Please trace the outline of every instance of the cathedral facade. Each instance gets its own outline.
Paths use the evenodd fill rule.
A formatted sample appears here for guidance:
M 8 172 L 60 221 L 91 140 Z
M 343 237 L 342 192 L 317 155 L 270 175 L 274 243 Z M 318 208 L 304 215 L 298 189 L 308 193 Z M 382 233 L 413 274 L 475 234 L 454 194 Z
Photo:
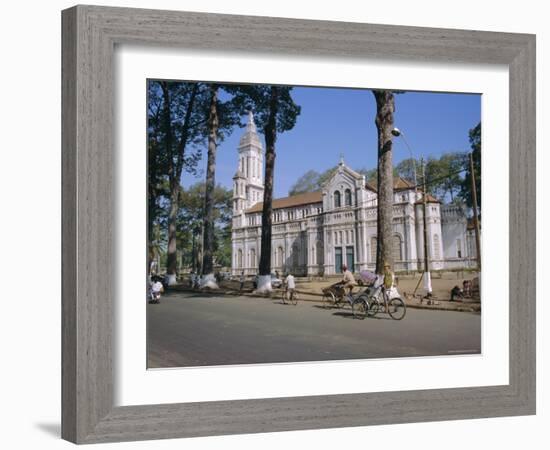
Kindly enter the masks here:
M 365 177 L 352 169 L 341 159 L 332 177 L 323 185 L 321 190 L 273 200 L 271 271 L 290 272 L 298 276 L 339 275 L 344 264 L 353 271 L 374 270 L 376 263 L 377 229 L 377 193 L 375 187 L 366 182 Z M 263 178 L 264 151 L 251 113 L 247 125 L 238 147 L 238 168 L 233 180 L 232 274 L 257 275 L 261 245 L 261 220 L 264 185 Z M 453 269 L 474 267 L 476 259 L 473 231 L 468 224 L 465 208 L 457 205 L 444 205 L 428 194 L 426 212 L 430 270 Z M 423 221 L 423 197 L 410 182 L 397 177 L 394 182 L 393 227 L 393 255 L 395 272 L 421 270 L 424 262 Z

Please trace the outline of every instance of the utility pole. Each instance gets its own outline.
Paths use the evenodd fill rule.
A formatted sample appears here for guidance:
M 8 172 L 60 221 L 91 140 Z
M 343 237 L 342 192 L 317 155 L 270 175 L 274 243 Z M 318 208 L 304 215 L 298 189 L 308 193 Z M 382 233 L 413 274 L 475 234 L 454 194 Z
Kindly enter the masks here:
M 474 168 L 473 159 L 473 152 L 470 152 L 469 157 L 470 168 L 471 178 L 471 184 L 472 196 L 474 215 L 474 227 L 476 243 L 476 255 L 478 270 L 481 271 L 481 263 L 480 240 L 480 231 L 479 227 L 478 214 L 477 193 L 476 188 Z
M 423 241 L 424 247 L 424 272 L 423 276 L 424 280 L 424 287 L 427 292 L 428 297 L 432 295 L 431 278 L 429 268 L 428 240 L 427 219 L 427 195 L 426 184 L 425 169 L 424 160 L 422 156 L 421 160 L 421 164 L 423 185 Z

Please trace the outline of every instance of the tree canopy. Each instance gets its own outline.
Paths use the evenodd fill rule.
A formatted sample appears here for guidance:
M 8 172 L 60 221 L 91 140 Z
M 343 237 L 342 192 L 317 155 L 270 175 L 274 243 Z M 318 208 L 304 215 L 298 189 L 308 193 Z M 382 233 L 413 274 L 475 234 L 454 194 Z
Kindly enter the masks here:
M 444 202 L 463 202 L 471 207 L 471 187 L 470 182 L 468 152 L 453 151 L 444 153 L 439 158 L 431 157 L 426 161 L 427 192 Z M 333 175 L 338 167 L 334 166 L 322 172 L 310 170 L 299 177 L 289 190 L 288 195 L 296 195 L 301 193 L 318 191 L 322 189 L 323 184 Z M 416 166 L 417 176 L 417 183 L 421 183 L 420 170 L 420 160 L 409 158 L 401 161 L 392 168 L 394 177 L 399 176 L 413 184 L 415 180 L 414 171 Z M 476 172 L 476 186 L 478 190 L 478 204 L 480 201 L 480 192 L 481 186 L 479 157 L 480 153 L 479 140 L 479 125 L 470 131 L 471 140 L 474 148 L 474 165 Z M 375 187 L 377 183 L 377 168 L 360 168 L 354 170 L 364 175 L 367 182 Z
M 481 207 L 482 202 L 481 181 L 481 123 L 480 123 L 469 131 L 469 139 L 471 147 L 473 160 L 478 207 Z M 460 196 L 471 209 L 473 206 L 471 183 L 471 174 L 469 168 L 469 161 L 467 161 L 468 167 L 463 180 L 460 192 Z

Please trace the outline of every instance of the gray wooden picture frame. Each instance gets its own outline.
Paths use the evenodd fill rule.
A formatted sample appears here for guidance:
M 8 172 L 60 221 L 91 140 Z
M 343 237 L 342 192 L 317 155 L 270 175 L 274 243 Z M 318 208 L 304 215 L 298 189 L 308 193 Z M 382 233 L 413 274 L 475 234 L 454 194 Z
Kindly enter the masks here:
M 62 332 L 62 438 L 77 443 L 87 443 L 358 426 L 382 424 L 535 414 L 535 39 L 534 35 L 318 21 L 89 6 L 76 6 L 62 12 Z M 510 217 L 509 342 L 509 384 L 498 386 L 245 400 L 114 407 L 112 358 L 114 295 L 113 229 L 114 204 L 113 83 L 113 54 L 115 45 L 128 43 L 207 50 L 221 50 L 284 55 L 312 55 L 333 58 L 382 58 L 398 60 L 503 64 L 509 68 Z

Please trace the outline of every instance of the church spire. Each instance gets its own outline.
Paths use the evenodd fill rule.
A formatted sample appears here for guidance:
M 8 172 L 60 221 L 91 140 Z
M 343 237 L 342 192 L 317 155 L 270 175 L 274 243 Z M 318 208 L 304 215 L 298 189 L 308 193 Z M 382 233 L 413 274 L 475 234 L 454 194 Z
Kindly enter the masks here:
M 249 111 L 247 124 L 244 132 L 240 140 L 239 149 L 243 149 L 253 147 L 260 151 L 263 149 L 260 139 L 257 132 L 257 129 L 252 111 Z
M 248 113 L 248 120 L 246 130 L 248 132 L 256 133 L 257 131 L 256 126 L 254 120 L 253 112 L 250 110 Z
M 263 148 L 262 143 L 258 134 L 252 111 L 249 111 L 247 124 L 239 142 L 238 151 L 238 168 L 234 180 L 235 195 L 240 198 L 235 198 L 235 210 L 243 210 L 250 207 L 263 199 L 264 184 L 263 181 Z

